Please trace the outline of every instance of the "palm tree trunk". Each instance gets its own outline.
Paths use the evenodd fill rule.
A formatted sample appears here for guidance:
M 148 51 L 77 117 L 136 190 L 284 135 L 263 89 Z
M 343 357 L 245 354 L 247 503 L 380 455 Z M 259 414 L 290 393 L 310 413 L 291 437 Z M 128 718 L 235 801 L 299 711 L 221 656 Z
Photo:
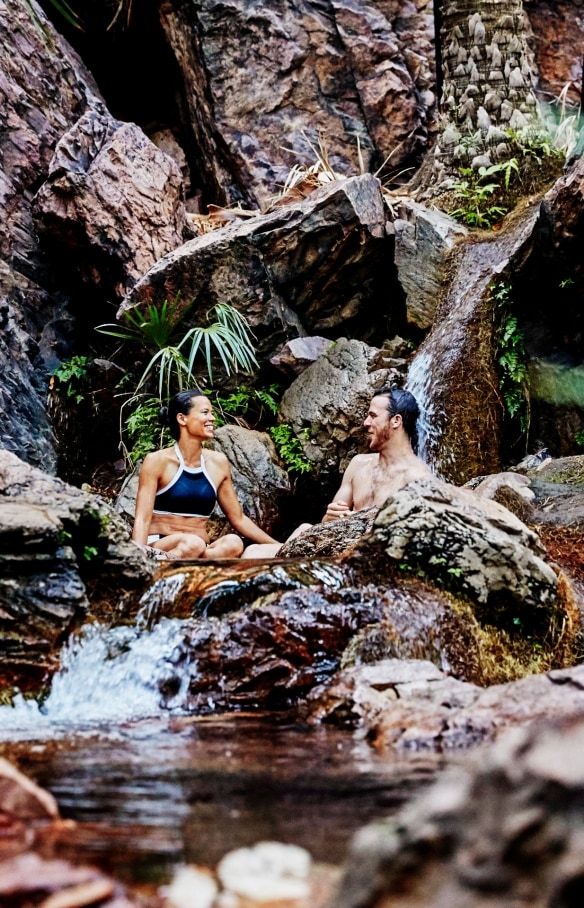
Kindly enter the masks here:
M 529 46 L 530 26 L 521 0 L 443 0 L 440 4 L 440 37 L 442 69 L 442 90 L 440 108 L 442 123 L 435 152 L 434 185 L 458 167 L 494 163 L 509 159 L 513 154 L 510 136 L 539 122 L 536 98 L 533 92 L 534 70 L 533 56 Z

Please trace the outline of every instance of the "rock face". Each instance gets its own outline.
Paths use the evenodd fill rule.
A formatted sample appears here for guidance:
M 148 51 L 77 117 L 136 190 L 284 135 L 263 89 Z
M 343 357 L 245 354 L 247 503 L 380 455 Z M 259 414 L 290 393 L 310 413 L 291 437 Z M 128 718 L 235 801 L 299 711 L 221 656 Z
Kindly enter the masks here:
M 306 458 L 312 462 L 319 477 L 326 479 L 343 472 L 350 459 L 363 448 L 364 434 L 362 425 L 374 388 L 400 383 L 401 377 L 397 370 L 384 365 L 384 359 L 379 350 L 359 341 L 342 338 L 298 377 L 282 397 L 279 420 L 290 425 L 301 442 Z
M 271 364 L 286 375 L 296 377 L 324 353 L 332 343 L 329 339 L 322 337 L 298 337 L 289 341 L 269 359 Z
M 161 259 L 136 285 L 122 309 L 180 296 L 179 306 L 190 307 L 186 325 L 200 323 L 215 303 L 228 303 L 245 314 L 257 338 L 260 355 L 270 355 L 289 338 L 308 332 L 312 333 L 325 329 L 337 333 L 347 325 L 362 325 L 365 319 L 372 331 L 377 321 L 371 318 L 371 310 L 377 310 L 379 320 L 399 317 L 399 302 L 392 300 L 388 286 L 387 257 L 391 255 L 391 241 L 385 233 L 385 212 L 379 181 L 369 174 L 355 179 L 339 181 L 314 193 L 304 202 L 197 237 Z
M 204 185 L 216 193 L 209 201 L 222 203 L 243 200 L 249 205 L 267 201 L 284 183 L 292 165 L 313 163 L 319 135 L 323 137 L 332 168 L 344 176 L 358 172 L 360 154 L 367 170 L 376 170 L 391 152 L 391 171 L 398 171 L 425 148 L 434 105 L 433 16 L 424 0 L 402 5 L 375 0 L 365 5 L 349 0 L 331 0 L 299 6 L 291 0 L 261 0 L 251 8 L 242 0 L 225 5 L 215 0 L 206 0 L 186 9 L 172 2 L 161 6 L 161 23 L 181 71 L 193 134 L 201 152 Z
M 106 112 L 93 109 L 87 112 L 59 141 L 49 168 L 48 178 L 35 197 L 35 221 L 47 244 L 56 253 L 67 255 L 75 248 L 76 256 L 73 265 L 81 282 L 89 288 L 121 299 L 139 278 L 164 255 L 183 243 L 186 220 L 182 192 L 182 175 L 174 160 L 155 146 L 136 125 L 117 121 Z
M 86 615 L 92 605 L 106 613 L 123 606 L 123 592 L 136 591 L 144 587 L 155 569 L 130 542 L 127 532 L 113 512 L 97 498 L 32 468 L 7 451 L 0 451 L 0 560 L 2 567 L 0 586 L 0 653 L 4 683 L 36 687 L 49 670 L 57 668 L 58 649 L 70 632 Z
M 510 734 L 486 755 L 482 754 L 473 766 L 446 777 L 418 801 L 405 809 L 395 821 L 364 828 L 356 837 L 339 888 L 330 904 L 336 908 L 362 908 L 379 905 L 464 908 L 487 904 L 496 908 L 523 904 L 541 908 L 577 905 L 584 868 L 581 842 L 583 773 L 579 756 L 584 743 L 584 723 L 581 719 L 556 725 L 544 724 L 531 730 Z
M 370 559 L 374 551 L 383 550 L 388 557 L 396 562 L 406 561 L 412 568 L 419 567 L 445 581 L 449 573 L 455 586 L 478 603 L 502 603 L 506 600 L 529 609 L 552 609 L 558 590 L 558 577 L 544 560 L 545 551 L 536 534 L 496 502 L 483 499 L 471 492 L 431 480 L 411 483 L 396 493 L 381 509 L 375 521 L 373 537 L 362 541 L 351 553 L 353 563 Z
M 439 211 L 429 209 L 409 199 L 402 199 L 398 205 L 393 223 L 395 234 L 395 262 L 400 283 L 405 294 L 408 321 L 422 329 L 430 329 L 434 320 L 448 273 L 450 255 L 457 241 L 469 234 L 467 229 Z
M 560 0 L 556 3 L 551 0 L 524 0 L 524 9 L 530 21 L 533 34 L 533 44 L 538 73 L 538 88 L 552 98 L 557 98 L 567 85 L 569 89 L 569 96 L 578 103 L 582 74 L 582 61 L 580 51 L 584 34 L 584 23 L 581 17 L 581 4 L 576 0 Z
M 0 386 L 0 445 L 49 471 L 55 468 L 53 444 L 45 409 L 47 364 L 56 365 L 60 351 L 71 327 L 62 295 L 48 289 L 55 284 L 54 276 L 41 256 L 31 213 L 31 197 L 46 175 L 55 146 L 60 137 L 89 107 L 99 102 L 99 93 L 91 76 L 65 41 L 58 36 L 39 8 L 37 12 L 45 30 L 44 34 L 32 24 L 25 5 L 17 0 L 6 0 L 0 10 L 0 51 L 2 62 L 2 77 L 0 83 L 0 122 L 2 130 L 2 153 L 0 167 L 0 195 L 4 215 L 0 235 L 0 370 L 3 377 Z

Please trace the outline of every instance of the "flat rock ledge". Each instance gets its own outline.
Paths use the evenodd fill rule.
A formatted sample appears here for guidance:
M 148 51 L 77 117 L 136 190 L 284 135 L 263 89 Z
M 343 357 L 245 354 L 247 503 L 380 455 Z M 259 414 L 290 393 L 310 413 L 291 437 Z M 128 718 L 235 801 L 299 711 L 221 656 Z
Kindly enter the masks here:
M 378 750 L 450 752 L 492 742 L 507 728 L 526 724 L 552 715 L 557 718 L 584 715 L 584 665 L 528 676 L 518 680 L 485 688 L 450 676 L 428 661 L 412 659 L 386 659 L 373 664 L 352 666 L 341 671 L 327 684 L 314 689 L 308 700 L 308 716 L 311 722 L 325 722 L 353 727 Z

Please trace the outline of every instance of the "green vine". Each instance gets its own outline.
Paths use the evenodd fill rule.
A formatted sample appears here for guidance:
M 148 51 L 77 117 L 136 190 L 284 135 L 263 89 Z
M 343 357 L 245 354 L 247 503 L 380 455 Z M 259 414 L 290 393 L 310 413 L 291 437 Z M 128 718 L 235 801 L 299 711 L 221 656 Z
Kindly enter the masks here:
M 495 333 L 496 349 L 496 357 L 499 368 L 499 385 L 508 415 L 513 419 L 518 419 L 522 434 L 528 431 L 529 423 L 529 377 L 526 353 L 523 336 L 517 319 L 512 310 L 512 287 L 507 281 L 500 280 L 493 283 L 490 290 L 490 300 L 494 302 L 495 307 L 494 314 L 497 325 Z

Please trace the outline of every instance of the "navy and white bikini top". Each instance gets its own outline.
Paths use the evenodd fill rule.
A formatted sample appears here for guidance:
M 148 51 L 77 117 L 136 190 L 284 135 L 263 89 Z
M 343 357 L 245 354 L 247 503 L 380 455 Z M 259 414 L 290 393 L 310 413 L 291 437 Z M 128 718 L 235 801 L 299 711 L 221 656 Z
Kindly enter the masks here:
M 179 463 L 179 468 L 170 482 L 156 493 L 153 513 L 160 515 L 170 515 L 209 518 L 214 508 L 217 498 L 216 489 L 205 468 L 203 456 L 201 451 L 201 466 L 197 468 L 186 467 L 179 447 L 176 443 L 174 447 Z

